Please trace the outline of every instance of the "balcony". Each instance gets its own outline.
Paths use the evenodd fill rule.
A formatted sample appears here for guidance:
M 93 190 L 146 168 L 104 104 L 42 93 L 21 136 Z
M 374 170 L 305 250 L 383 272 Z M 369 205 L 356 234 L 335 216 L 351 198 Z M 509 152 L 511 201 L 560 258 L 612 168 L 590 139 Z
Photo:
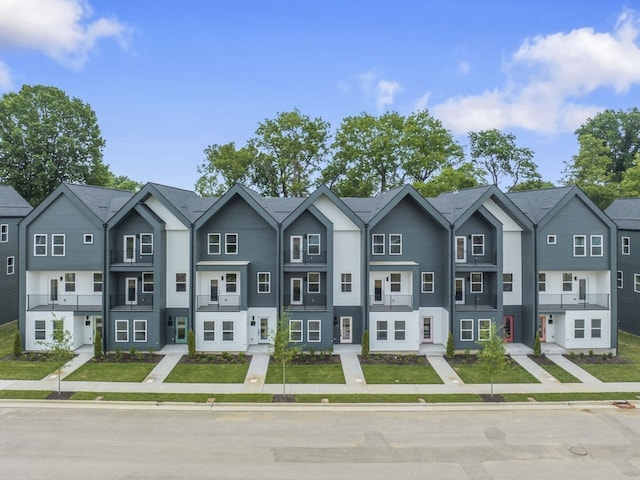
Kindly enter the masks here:
M 493 294 L 466 294 L 462 299 L 458 297 L 455 302 L 457 311 L 466 310 L 491 310 L 497 308 L 497 295 Z
M 100 312 L 102 309 L 102 294 L 78 295 L 56 295 L 54 299 L 50 294 L 31 294 L 27 296 L 27 309 L 35 311 L 91 311 Z
M 241 300 L 240 295 L 228 295 L 197 295 L 196 300 L 196 305 L 197 311 L 208 312 L 216 312 L 220 311 L 229 312 L 236 312 L 241 310 Z
M 540 311 L 577 310 L 608 310 L 610 307 L 610 294 L 539 294 L 539 298 L 538 302 Z
M 316 294 L 307 294 L 305 295 L 285 295 L 284 300 L 285 308 L 291 311 L 322 311 L 327 309 L 326 295 Z
M 376 312 L 389 311 L 402 311 L 404 312 L 413 311 L 413 295 L 386 295 L 378 294 L 369 296 L 369 301 L 370 311 Z
M 291 254 L 291 250 L 285 250 L 284 255 L 286 265 L 310 265 L 327 264 L 327 257 L 326 250 L 321 250 L 319 254 L 311 255 L 306 252 L 297 252 L 298 260 L 292 260 Z
M 118 250 L 110 252 L 110 265 L 153 265 L 154 261 L 154 255 L 143 253 L 139 250 Z
M 467 265 L 471 266 L 484 265 L 488 265 L 490 266 L 497 265 L 497 251 L 486 252 L 482 255 L 474 255 L 472 249 L 468 249 L 464 252 L 458 251 L 456 254 L 456 258 L 455 263 L 458 265 Z M 465 255 L 462 258 L 462 252 Z
M 149 293 L 144 293 L 136 296 L 122 295 L 111 295 L 109 299 L 109 308 L 112 310 L 117 310 L 122 311 L 126 310 L 139 311 L 148 311 L 153 310 L 154 304 L 154 295 Z

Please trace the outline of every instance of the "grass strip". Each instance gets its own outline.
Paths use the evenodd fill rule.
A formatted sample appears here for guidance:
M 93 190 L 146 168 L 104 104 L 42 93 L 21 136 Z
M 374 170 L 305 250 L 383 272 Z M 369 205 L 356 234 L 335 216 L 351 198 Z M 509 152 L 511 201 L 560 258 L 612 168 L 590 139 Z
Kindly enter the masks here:
M 0 390 L 0 399 L 44 399 L 53 392 L 50 391 L 30 390 Z
M 525 402 L 529 401 L 546 402 L 590 401 L 595 400 L 599 401 L 604 400 L 638 400 L 640 397 L 640 393 L 626 392 L 580 392 L 576 393 L 547 393 L 525 394 L 502 394 L 506 402 Z
M 344 374 L 340 363 L 326 365 L 288 365 L 285 370 L 286 384 L 345 384 Z M 282 369 L 279 365 L 270 364 L 266 376 L 265 383 L 270 384 L 282 383 Z
M 249 366 L 248 362 L 244 364 L 177 364 L 164 381 L 166 383 L 244 383 Z
M 142 382 L 157 364 L 155 363 L 106 363 L 88 362 L 65 378 L 64 381 L 88 381 L 111 382 Z
M 108 393 L 86 392 L 76 392 L 71 398 L 71 400 L 93 400 L 116 401 L 132 401 L 165 402 L 204 403 L 209 403 L 211 399 L 215 399 L 215 403 L 271 403 L 273 398 L 272 394 L 185 394 L 163 393 L 124 393 L 112 392 Z
M 372 365 L 362 364 L 361 366 L 367 384 L 443 384 L 442 380 L 431 366 L 421 365 Z

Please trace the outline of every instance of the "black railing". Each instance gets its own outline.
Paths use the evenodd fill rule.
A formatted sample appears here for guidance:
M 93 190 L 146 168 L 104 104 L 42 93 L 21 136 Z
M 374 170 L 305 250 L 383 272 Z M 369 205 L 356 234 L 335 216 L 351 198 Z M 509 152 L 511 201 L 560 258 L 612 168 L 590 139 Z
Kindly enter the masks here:
M 141 263 L 146 264 L 153 264 L 154 260 L 154 255 L 140 250 L 118 250 L 110 252 L 110 260 L 111 264 L 137 264 Z
M 322 250 L 317 254 L 308 254 L 306 250 L 295 256 L 299 259 L 292 259 L 291 250 L 285 250 L 285 263 L 290 264 L 325 264 L 327 261 L 327 257 L 326 250 Z
M 241 311 L 241 299 L 240 295 L 217 294 L 219 295 L 197 295 L 196 300 L 196 308 L 200 311 Z
M 78 295 L 72 294 L 60 294 L 52 296 L 51 294 L 29 294 L 27 297 L 27 306 L 28 310 L 73 310 L 100 311 L 102 308 L 102 294 L 97 294 Z
M 284 300 L 285 307 L 291 310 L 325 310 L 327 306 L 326 303 L 326 295 L 318 294 L 306 294 L 302 295 L 285 295 Z
M 599 308 L 608 309 L 610 294 L 587 294 L 573 293 L 571 294 L 539 294 L 539 306 L 551 306 L 558 307 L 562 309 L 582 309 Z
M 154 305 L 154 295 L 149 293 L 139 293 L 135 296 L 123 295 L 111 295 L 110 298 L 109 309 L 127 310 L 152 310 Z
M 398 310 L 413 309 L 413 295 L 405 295 L 397 294 L 389 295 L 375 294 L 369 296 L 369 305 L 377 310 Z
M 488 308 L 493 309 L 497 308 L 497 295 L 492 294 L 466 293 L 463 299 L 456 297 L 456 303 L 458 308 L 462 307 L 466 309 L 486 309 Z
M 497 252 L 495 251 L 487 252 L 486 250 L 481 255 L 477 249 L 475 253 L 473 249 L 468 249 L 464 251 L 465 255 L 465 258 L 458 258 L 458 253 L 456 250 L 456 263 L 466 265 L 497 265 Z

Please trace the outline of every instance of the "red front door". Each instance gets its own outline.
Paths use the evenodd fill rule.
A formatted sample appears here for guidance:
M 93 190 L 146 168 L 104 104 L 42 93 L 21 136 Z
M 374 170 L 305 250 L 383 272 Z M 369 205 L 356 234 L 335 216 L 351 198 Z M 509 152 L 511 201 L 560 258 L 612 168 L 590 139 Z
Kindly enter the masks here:
M 503 337 L 506 342 L 513 342 L 514 334 L 513 327 L 514 329 L 514 320 L 513 316 L 509 315 L 503 317 Z

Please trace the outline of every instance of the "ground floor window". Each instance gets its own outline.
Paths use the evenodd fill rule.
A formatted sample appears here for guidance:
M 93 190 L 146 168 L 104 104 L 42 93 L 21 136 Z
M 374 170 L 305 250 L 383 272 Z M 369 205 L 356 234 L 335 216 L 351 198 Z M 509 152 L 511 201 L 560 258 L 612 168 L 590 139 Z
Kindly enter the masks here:
M 289 340 L 292 342 L 302 342 L 303 337 L 302 336 L 302 332 L 303 324 L 302 320 L 290 320 L 289 325 Z
M 407 322 L 398 320 L 394 322 L 394 338 L 396 341 L 400 341 L 405 340 L 406 336 L 406 323 Z
M 321 320 L 308 320 L 308 342 L 321 342 Z
M 376 323 L 376 339 L 379 341 L 386 341 L 388 338 L 388 332 L 387 334 L 388 325 L 387 321 L 383 320 L 378 320 Z
M 585 338 L 585 320 L 583 319 L 575 319 L 574 324 L 574 337 L 577 339 L 581 339 Z
M 134 342 L 147 342 L 147 320 L 133 320 L 133 338 Z
M 128 324 L 128 320 L 115 320 L 115 342 L 128 342 L 129 340 Z
M 211 320 L 207 321 L 203 321 L 203 337 L 204 341 L 215 341 L 215 321 Z
M 591 338 L 601 338 L 602 332 L 602 320 L 600 319 L 592 319 L 591 324 Z
M 474 337 L 473 332 L 473 325 L 474 323 L 472 319 L 460 319 L 460 341 L 473 341 Z
M 34 336 L 35 340 L 39 341 L 43 341 L 46 340 L 46 324 L 45 320 L 35 320 L 34 331 Z
M 232 321 L 223 321 L 222 324 L 222 340 L 225 341 L 234 341 L 234 322 Z
M 478 341 L 485 341 L 489 340 L 491 333 L 491 319 L 478 319 Z

